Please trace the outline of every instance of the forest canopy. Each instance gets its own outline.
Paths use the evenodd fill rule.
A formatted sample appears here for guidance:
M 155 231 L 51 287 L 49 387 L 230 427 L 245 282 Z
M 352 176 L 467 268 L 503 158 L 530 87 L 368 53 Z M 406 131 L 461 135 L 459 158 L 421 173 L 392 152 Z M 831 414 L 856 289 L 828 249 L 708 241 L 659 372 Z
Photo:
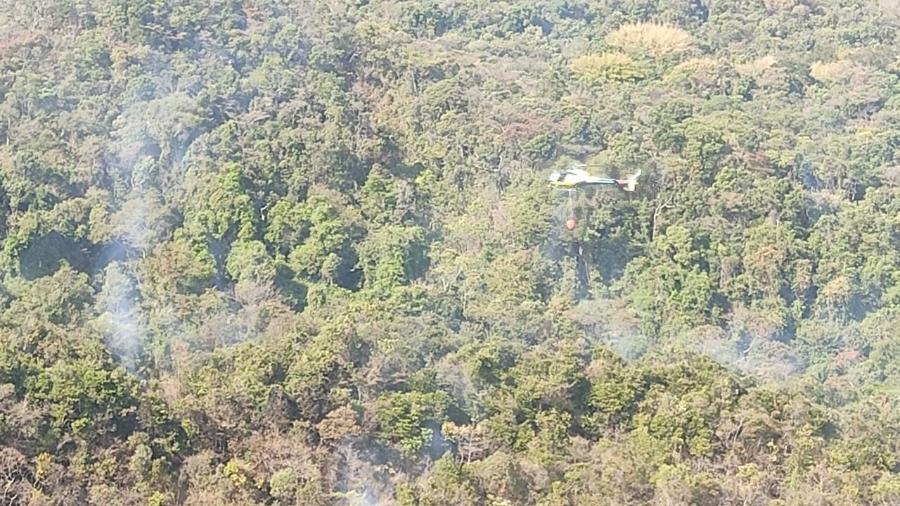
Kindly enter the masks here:
M 0 12 L 0 498 L 2 504 L 299 505 L 364 504 L 420 505 L 827 505 L 900 503 L 900 69 L 900 9 L 893 2 L 870 0 L 426 0 L 266 0 L 41 0 L 9 2 Z M 575 165 L 615 178 L 642 171 L 636 193 L 589 189 L 570 197 L 546 186 L 546 174 Z

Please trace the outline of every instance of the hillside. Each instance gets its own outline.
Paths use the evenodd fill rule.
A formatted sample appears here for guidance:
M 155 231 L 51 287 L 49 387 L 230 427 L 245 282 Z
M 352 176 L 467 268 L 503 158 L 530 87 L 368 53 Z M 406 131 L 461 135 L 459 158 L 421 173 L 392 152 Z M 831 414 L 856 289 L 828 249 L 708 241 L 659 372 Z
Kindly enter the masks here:
M 0 505 L 304 505 L 797 505 L 900 504 L 900 7 L 886 0 L 433 0 L 423 1 L 153 0 L 12 1 L 0 16 Z M 581 190 L 572 198 L 547 186 L 547 174 L 576 164 L 614 178 L 642 170 L 637 192 Z

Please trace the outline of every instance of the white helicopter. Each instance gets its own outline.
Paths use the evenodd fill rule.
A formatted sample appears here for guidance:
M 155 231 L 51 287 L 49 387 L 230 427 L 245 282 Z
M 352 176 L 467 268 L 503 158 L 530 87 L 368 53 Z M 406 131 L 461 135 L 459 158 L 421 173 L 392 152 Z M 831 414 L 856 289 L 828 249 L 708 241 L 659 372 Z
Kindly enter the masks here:
M 635 192 L 638 178 L 641 174 L 639 170 L 623 179 L 617 179 L 591 175 L 583 169 L 573 167 L 562 171 L 554 171 L 547 179 L 551 186 L 564 190 L 568 193 L 568 211 L 569 217 L 565 223 L 566 228 L 571 231 L 577 226 L 577 222 L 573 200 L 573 193 L 579 189 L 589 187 L 615 187 L 627 192 Z
M 599 176 L 592 176 L 584 170 L 579 168 L 571 168 L 561 171 L 554 171 L 547 179 L 550 184 L 555 187 L 568 190 L 574 190 L 582 187 L 599 186 L 614 186 L 624 191 L 631 192 L 635 191 L 638 177 L 642 174 L 640 170 L 635 173 L 628 176 L 624 179 L 617 179 Z

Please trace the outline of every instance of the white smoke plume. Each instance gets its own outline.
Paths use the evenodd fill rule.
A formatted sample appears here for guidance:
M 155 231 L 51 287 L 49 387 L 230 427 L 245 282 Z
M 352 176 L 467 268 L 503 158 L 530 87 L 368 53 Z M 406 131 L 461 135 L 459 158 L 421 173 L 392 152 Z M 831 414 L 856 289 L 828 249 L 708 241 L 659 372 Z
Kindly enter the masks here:
M 140 322 L 140 294 L 135 280 L 123 262 L 114 261 L 105 268 L 103 284 L 99 299 L 105 311 L 100 318 L 100 323 L 108 349 L 120 362 L 125 369 L 134 374 L 139 374 L 139 363 L 146 344 L 146 337 Z

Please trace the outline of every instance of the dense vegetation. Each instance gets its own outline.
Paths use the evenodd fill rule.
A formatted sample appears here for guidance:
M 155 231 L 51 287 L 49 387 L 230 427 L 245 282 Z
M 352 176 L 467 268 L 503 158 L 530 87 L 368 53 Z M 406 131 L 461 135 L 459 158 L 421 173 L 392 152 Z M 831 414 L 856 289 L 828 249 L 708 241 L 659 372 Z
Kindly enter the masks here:
M 8 2 L 0 13 L 0 502 L 4 504 L 173 504 L 625 505 L 630 504 L 777 505 L 900 504 L 900 95 L 899 12 L 893 2 L 870 0 L 431 0 L 425 1 L 41 0 Z M 576 161 L 611 176 L 644 171 L 638 193 L 586 192 L 575 201 L 578 228 L 566 232 L 567 201 L 544 185 L 545 174 Z

